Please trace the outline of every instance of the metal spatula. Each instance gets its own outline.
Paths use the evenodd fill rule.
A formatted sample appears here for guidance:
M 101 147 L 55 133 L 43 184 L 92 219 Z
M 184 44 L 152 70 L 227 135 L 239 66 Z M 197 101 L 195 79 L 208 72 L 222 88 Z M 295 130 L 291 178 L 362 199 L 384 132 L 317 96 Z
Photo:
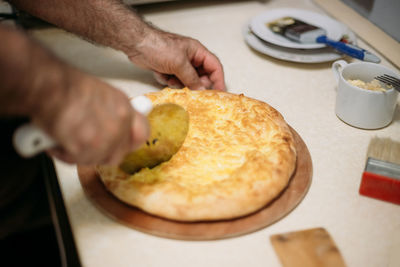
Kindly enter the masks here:
M 153 108 L 152 102 L 146 96 L 140 96 L 135 98 L 131 101 L 132 105 L 136 111 L 148 116 L 151 132 L 151 136 L 143 146 L 136 151 L 127 155 L 120 166 L 125 172 L 132 173 L 144 167 L 153 167 L 160 163 L 169 159 L 176 153 L 184 141 L 188 130 L 189 116 L 185 109 L 178 105 L 174 104 L 166 104 L 158 105 Z M 17 129 L 13 138 L 14 146 L 17 152 L 24 157 L 31 157 L 41 152 L 56 146 L 56 142 L 42 130 L 33 124 L 25 124 Z
M 179 149 L 182 145 L 186 137 L 189 127 L 189 116 L 185 109 L 178 105 L 171 103 L 156 105 L 148 116 L 150 127 L 150 137 L 139 149 L 127 155 L 119 167 L 124 171 L 131 174 L 145 167 L 150 168 L 154 167 L 161 163 L 170 159 Z

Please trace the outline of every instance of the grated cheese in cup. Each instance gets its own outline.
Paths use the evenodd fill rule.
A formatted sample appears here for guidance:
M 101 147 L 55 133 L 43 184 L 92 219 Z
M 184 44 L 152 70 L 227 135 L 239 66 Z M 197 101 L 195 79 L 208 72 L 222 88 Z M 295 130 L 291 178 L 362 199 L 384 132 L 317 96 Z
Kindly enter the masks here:
M 367 83 L 363 81 L 358 79 L 354 80 L 349 80 L 351 79 L 347 80 L 351 85 L 364 89 L 374 91 L 378 91 L 383 92 L 387 90 L 392 88 L 392 86 L 388 85 L 386 88 L 381 86 L 380 82 L 378 80 L 374 79 L 370 82 L 367 82 Z

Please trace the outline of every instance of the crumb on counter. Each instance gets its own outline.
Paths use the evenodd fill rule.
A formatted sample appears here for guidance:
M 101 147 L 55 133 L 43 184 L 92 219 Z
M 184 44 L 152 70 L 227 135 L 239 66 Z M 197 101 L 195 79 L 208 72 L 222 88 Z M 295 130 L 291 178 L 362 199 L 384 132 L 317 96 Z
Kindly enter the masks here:
M 370 82 L 365 82 L 359 79 L 353 80 L 350 79 L 346 81 L 352 85 L 363 89 L 374 91 L 378 91 L 383 92 L 387 90 L 392 88 L 392 86 L 388 85 L 384 87 L 381 84 L 378 80 L 374 79 Z

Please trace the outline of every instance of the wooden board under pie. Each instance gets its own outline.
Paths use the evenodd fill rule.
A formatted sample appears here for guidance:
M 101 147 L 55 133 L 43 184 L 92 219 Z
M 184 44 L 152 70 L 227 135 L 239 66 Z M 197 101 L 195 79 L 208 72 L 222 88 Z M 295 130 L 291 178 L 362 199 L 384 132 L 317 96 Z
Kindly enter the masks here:
M 295 139 L 297 152 L 298 152 L 296 170 L 291 179 L 286 189 L 274 200 L 258 211 L 249 215 L 235 219 L 229 220 L 201 222 L 193 222 L 185 223 L 161 218 L 144 212 L 137 208 L 128 205 L 122 202 L 108 192 L 98 176 L 94 167 L 78 166 L 78 172 L 81 183 L 86 195 L 96 207 L 100 209 L 104 214 L 129 227 L 153 235 L 169 238 L 185 240 L 210 240 L 227 238 L 241 235 L 253 232 L 268 226 L 283 218 L 288 214 L 299 204 L 306 194 L 311 183 L 312 177 L 312 164 L 311 157 L 305 143 L 297 133 L 293 131 Z
M 95 171 L 107 190 L 120 201 L 154 216 L 168 221 L 205 225 L 209 229 L 209 223 L 234 221 L 238 219 L 249 218 L 264 208 L 287 191 L 289 182 L 297 181 L 295 173 L 301 173 L 301 168 L 296 171 L 296 164 L 301 164 L 305 154 L 295 136 L 295 131 L 291 129 L 279 112 L 266 103 L 246 96 L 211 90 L 203 91 L 167 89 L 146 95 L 155 105 L 173 103 L 182 106 L 189 114 L 189 126 L 185 140 L 177 152 L 169 160 L 151 168 L 145 168 L 129 173 L 117 166 L 96 166 Z M 157 147 L 158 143 L 148 140 L 147 144 Z
M 198 91 L 165 89 L 160 92 L 147 94 L 154 104 L 174 103 L 183 106 L 189 113 L 189 131 L 181 148 L 170 160 L 150 169 L 146 168 L 132 174 L 124 172 L 116 166 L 77 167 L 81 183 L 88 197 L 105 213 L 128 226 L 156 235 L 173 238 L 198 240 L 224 238 L 251 232 L 266 226 L 281 218 L 296 206 L 304 196 L 310 184 L 312 171 L 311 159 L 306 146 L 300 137 L 284 120 L 280 113 L 266 103 L 240 95 L 215 91 Z

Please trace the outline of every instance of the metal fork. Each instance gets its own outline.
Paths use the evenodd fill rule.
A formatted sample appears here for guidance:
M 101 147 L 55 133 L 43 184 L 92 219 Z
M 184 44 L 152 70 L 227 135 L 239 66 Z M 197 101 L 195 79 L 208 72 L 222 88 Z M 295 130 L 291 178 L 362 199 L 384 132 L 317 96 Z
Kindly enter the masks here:
M 396 90 L 400 92 L 400 79 L 392 76 L 391 75 L 383 74 L 385 75 L 377 76 L 376 75 L 375 79 L 384 83 L 388 85 L 393 86 Z

